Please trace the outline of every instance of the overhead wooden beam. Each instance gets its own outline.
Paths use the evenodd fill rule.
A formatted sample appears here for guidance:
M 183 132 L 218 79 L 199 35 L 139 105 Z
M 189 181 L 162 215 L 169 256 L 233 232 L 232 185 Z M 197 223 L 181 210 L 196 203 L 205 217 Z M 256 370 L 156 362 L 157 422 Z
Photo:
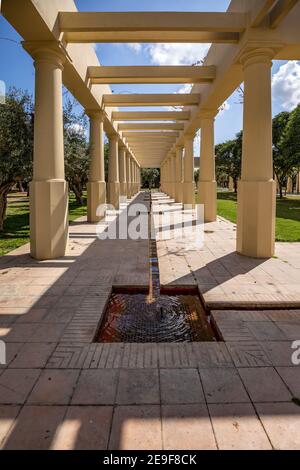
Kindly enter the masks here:
M 279 25 L 289 13 L 292 9 L 298 2 L 298 0 L 278 0 L 278 1 L 274 7 L 270 14 L 270 25 L 273 29 L 274 28 L 278 27 Z
M 213 66 L 107 66 L 93 67 L 88 67 L 88 78 L 91 84 L 163 84 L 168 83 L 179 84 L 192 83 L 190 84 L 201 83 L 210 83 L 216 78 L 216 68 Z
M 119 124 L 118 126 L 118 130 L 121 131 L 150 131 L 161 130 L 176 131 L 176 130 L 180 131 L 184 130 L 184 124 L 180 123 L 150 123 L 152 124 L 146 123 L 127 123 L 123 124 Z
M 201 97 L 199 94 L 180 94 L 173 93 L 169 94 L 119 94 L 103 95 L 103 105 L 106 107 L 139 107 L 172 106 L 195 106 L 199 105 Z
M 123 131 L 122 136 L 126 138 L 137 139 L 164 139 L 175 138 L 179 137 L 179 132 L 167 131 L 163 132 L 124 132 Z
M 167 112 L 161 111 L 153 112 L 149 112 L 112 112 L 112 119 L 115 121 L 173 121 L 171 120 L 178 121 L 184 121 L 189 120 L 191 115 L 189 111 L 185 112 L 186 111 L 173 111 Z
M 274 5 L 276 4 L 277 0 L 256 0 L 256 3 L 255 3 L 251 13 L 251 26 L 253 27 L 257 27 L 261 25 L 264 20 L 268 18 L 268 15 Z
M 60 12 L 58 22 L 60 30 L 64 35 L 65 41 L 73 43 L 94 43 L 101 42 L 118 43 L 123 42 L 128 43 L 137 42 L 147 43 L 164 42 L 173 43 L 191 42 L 200 43 L 236 43 L 239 39 L 239 34 L 246 29 L 246 15 L 241 13 L 226 12 L 111 12 Z

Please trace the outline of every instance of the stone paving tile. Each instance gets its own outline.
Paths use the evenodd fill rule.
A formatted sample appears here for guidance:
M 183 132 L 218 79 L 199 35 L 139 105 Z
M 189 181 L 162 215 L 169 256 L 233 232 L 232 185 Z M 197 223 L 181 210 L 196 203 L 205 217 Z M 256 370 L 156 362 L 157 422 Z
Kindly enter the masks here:
M 300 416 L 299 407 L 292 403 L 265 403 L 263 404 L 255 404 L 255 407 L 262 423 L 275 450 L 300 450 L 300 435 L 299 431 L 300 427 Z
M 288 402 L 292 398 L 290 393 L 278 374 L 274 368 L 270 367 L 266 368 L 247 368 L 239 369 L 239 373 L 252 401 L 261 403 L 264 402 Z
M 115 403 L 118 379 L 119 372 L 117 370 L 109 369 L 103 370 L 85 370 L 81 371 L 73 397 L 71 401 L 72 405 L 111 405 Z
M 72 308 L 56 308 L 52 309 L 49 309 L 47 314 L 45 318 L 43 319 L 43 323 L 70 323 L 70 322 L 73 318 L 75 314 L 75 310 Z
M 43 322 L 48 313 L 48 309 L 44 308 L 31 308 L 25 313 L 21 315 L 16 319 L 16 323 L 39 323 Z
M 0 375 L 0 404 L 24 404 L 28 395 L 31 391 L 41 372 L 39 369 L 7 369 Z
M 158 368 L 158 345 L 152 343 L 146 344 L 124 344 L 124 349 L 120 350 L 120 355 L 122 355 L 121 363 L 121 367 L 126 368 L 148 368 Z
M 262 347 L 265 351 L 270 361 L 270 364 L 275 367 L 286 366 L 293 366 L 292 359 L 292 354 L 296 351 L 292 347 L 292 341 L 275 342 L 269 341 L 267 342 L 262 342 L 260 343 Z
M 164 450 L 213 450 L 217 449 L 216 443 L 206 405 L 180 404 L 182 405 L 168 405 L 162 406 L 162 427 Z
M 261 311 L 233 310 L 213 310 L 211 313 L 213 317 L 217 322 L 222 321 L 235 321 L 233 322 L 241 321 L 245 321 L 249 322 L 250 321 L 271 321 L 271 318 L 268 318 L 268 312 Z
M 178 368 L 195 367 L 195 359 L 193 353 L 191 344 L 177 344 L 163 343 L 158 345 L 159 368 Z
M 30 395 L 27 400 L 27 404 L 38 405 L 65 405 L 69 404 L 72 396 L 75 389 L 79 374 L 79 370 L 43 370 Z
M 264 430 L 261 423 L 258 419 L 252 404 L 217 404 L 209 405 L 209 410 L 217 443 L 220 450 L 271 450 L 272 447 Z
M 218 320 L 217 323 L 217 327 L 221 334 L 224 341 L 255 341 L 256 339 L 254 335 L 248 327 L 246 323 L 241 321 Z
M 227 342 L 226 345 L 236 367 L 247 367 L 264 367 L 272 365 L 270 360 L 263 347 L 259 342 Z
M 117 396 L 116 400 L 118 404 L 123 405 L 153 404 L 160 404 L 159 383 L 159 375 L 157 370 L 149 369 L 138 369 L 134 370 L 132 369 L 122 369 L 120 372 Z
M 200 369 L 200 375 L 206 399 L 208 403 L 244 403 L 250 401 L 242 382 L 236 370 L 228 368 L 224 369 Z
M 256 340 L 261 341 L 283 341 L 288 339 L 283 332 L 275 323 L 265 322 L 246 322 L 247 327 L 252 333 Z
M 197 369 L 164 369 L 160 371 L 160 377 L 161 399 L 162 404 L 182 404 L 205 403 L 203 391 L 198 371 Z
M 160 406 L 156 405 L 145 405 L 143 406 L 119 406 L 115 408 L 109 444 L 109 450 L 162 450 L 161 420 L 160 411 Z
M 25 343 L 18 351 L 14 359 L 10 364 L 9 367 L 16 368 L 44 368 L 49 358 L 56 346 L 56 343 Z M 12 343 L 16 345 L 19 343 Z
M 283 333 L 284 339 L 286 339 L 292 341 L 296 340 L 300 340 L 300 322 L 298 323 L 297 323 L 293 321 L 288 321 L 290 322 L 279 322 L 277 323 L 278 327 L 281 331 Z
M 68 409 L 63 422 L 56 433 L 51 446 L 52 450 L 106 450 L 108 445 L 111 424 L 113 411 L 113 407 L 103 406 L 71 406 Z
M 270 311 L 266 312 L 266 315 L 273 321 L 277 323 L 278 322 L 286 322 L 290 321 L 300 323 L 300 310 L 277 310 L 275 311 Z
M 200 368 L 216 368 L 233 367 L 233 362 L 225 343 L 218 343 L 208 342 L 206 343 L 193 343 L 192 347 L 195 357 L 195 364 Z
M 13 428 L 8 437 L 4 442 L 3 449 L 8 450 L 48 450 L 52 448 L 52 443 L 55 439 L 55 436 L 63 420 L 67 408 L 60 406 L 24 406 Z
M 6 359 L 6 363 L 4 364 L 0 364 L 0 371 L 7 368 L 15 358 L 16 358 L 19 351 L 22 347 L 25 344 L 23 343 L 9 343 L 5 341 Z
M 30 339 L 38 328 L 38 324 L 15 324 L 11 327 L 10 327 L 9 331 L 1 337 L 0 335 L 0 338 L 6 342 L 21 342 L 19 343 L 30 341 Z
M 2 447 L 2 443 L 5 437 L 7 437 L 14 424 L 17 417 L 21 408 L 19 406 L 15 406 L 3 405 L 5 406 L 0 406 L 0 450 Z
M 66 327 L 66 325 L 64 324 L 42 324 L 37 327 L 34 332 L 30 338 L 30 342 L 35 343 L 33 342 L 37 342 L 39 343 L 44 341 L 47 342 L 59 342 L 61 338 Z
M 300 366 L 296 367 L 279 367 L 278 366 L 277 371 L 291 392 L 293 396 L 294 397 L 300 400 Z

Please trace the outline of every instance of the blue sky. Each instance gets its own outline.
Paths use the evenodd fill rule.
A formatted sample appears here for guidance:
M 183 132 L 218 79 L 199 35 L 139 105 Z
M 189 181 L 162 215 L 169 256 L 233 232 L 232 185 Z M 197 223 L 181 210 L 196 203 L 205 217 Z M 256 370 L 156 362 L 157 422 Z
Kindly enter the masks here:
M 202 58 L 206 54 L 207 46 L 203 45 L 165 45 L 99 44 L 96 50 L 102 65 L 188 65 Z M 7 87 L 14 86 L 34 92 L 34 70 L 32 60 L 22 48 L 20 44 L 21 38 L 5 19 L 0 16 L 0 80 L 4 81 Z M 183 0 L 112 0 L 108 1 L 90 0 L 77 0 L 76 4 L 79 10 L 86 11 L 225 11 L 230 0 L 195 0 L 191 1 Z M 300 64 L 296 62 L 276 62 L 273 67 L 273 113 L 275 114 L 282 110 L 291 110 L 300 100 Z M 242 127 L 242 106 L 238 103 L 238 97 L 234 95 L 228 99 L 226 109 L 216 118 L 216 143 L 233 138 Z M 183 86 L 165 85 L 143 85 L 137 86 L 123 85 L 115 86 L 111 88 L 116 92 L 176 92 Z M 9 41 L 1 38 L 11 39 Z

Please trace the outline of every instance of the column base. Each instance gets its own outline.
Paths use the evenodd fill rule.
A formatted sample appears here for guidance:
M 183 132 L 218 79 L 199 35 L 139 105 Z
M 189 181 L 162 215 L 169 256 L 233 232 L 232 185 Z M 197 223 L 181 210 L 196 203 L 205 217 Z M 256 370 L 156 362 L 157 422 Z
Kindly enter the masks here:
M 217 185 L 216 181 L 206 181 L 208 182 L 199 181 L 198 187 L 199 203 L 204 205 L 204 222 L 208 222 L 207 223 L 216 221 L 217 217 Z
M 120 183 L 120 196 L 122 197 L 126 197 L 127 199 L 127 183 Z
M 30 183 L 30 232 L 31 256 L 38 260 L 56 259 L 65 256 L 68 239 L 68 186 L 65 180 L 50 180 L 49 181 L 33 182 Z
M 96 223 L 104 217 L 97 216 L 97 210 L 100 205 L 106 203 L 106 182 L 91 182 L 87 184 L 88 204 L 87 212 L 88 216 L 88 223 Z
M 238 188 L 238 208 L 237 231 L 237 251 L 243 255 L 256 258 L 269 258 L 273 256 L 275 252 L 275 232 L 276 210 L 276 185 L 275 181 L 271 180 L 266 182 L 252 182 L 240 181 Z
M 183 182 L 182 185 L 182 193 L 183 195 L 182 200 L 183 204 L 195 206 L 195 187 L 194 182 Z
M 108 202 L 117 210 L 119 209 L 120 203 L 119 199 L 120 197 L 120 183 L 118 182 L 112 182 L 108 183 Z

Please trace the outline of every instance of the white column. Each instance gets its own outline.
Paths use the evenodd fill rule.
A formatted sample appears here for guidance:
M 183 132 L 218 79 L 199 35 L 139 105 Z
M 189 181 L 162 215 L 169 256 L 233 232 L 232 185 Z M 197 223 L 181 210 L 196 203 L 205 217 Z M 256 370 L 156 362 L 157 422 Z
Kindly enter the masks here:
M 130 152 L 126 152 L 126 166 L 127 184 L 127 197 L 130 198 L 131 198 L 132 189 L 131 188 L 131 157 L 129 153 Z
M 175 196 L 176 202 L 182 202 L 183 195 L 182 184 L 182 174 L 183 154 L 183 147 L 181 146 L 177 146 L 176 149 L 176 187 Z
M 100 217 L 97 214 L 97 210 L 100 205 L 106 203 L 106 185 L 105 180 L 104 157 L 104 134 L 103 125 L 104 117 L 102 112 L 98 111 L 86 111 L 90 118 L 90 158 L 89 181 L 87 186 L 88 200 L 88 222 L 94 223 L 99 221 Z
M 271 78 L 271 70 L 273 51 L 266 49 L 250 50 L 244 54 L 241 60 L 243 66 L 245 90 L 244 95 L 244 121 L 242 167 L 242 174 L 238 190 L 237 251 L 244 255 L 259 258 L 273 257 L 275 249 L 275 220 L 276 198 L 276 184 L 273 179 L 272 134 Z
M 108 199 L 110 204 L 114 206 L 115 209 L 119 209 L 120 184 L 119 179 L 119 172 L 118 149 L 118 135 L 109 135 L 109 174 L 108 195 Z
M 183 203 L 189 205 L 195 205 L 195 194 L 194 171 L 194 158 L 193 154 L 194 150 L 193 148 L 194 140 L 194 135 L 186 135 L 184 145 L 185 150 L 184 155 L 184 165 L 183 188 Z
M 120 189 L 120 196 L 127 197 L 127 192 L 126 171 L 126 147 L 124 146 L 119 146 L 119 169 Z
M 68 188 L 65 180 L 64 161 L 63 117 L 62 96 L 62 74 L 65 58 L 57 42 L 24 43 L 25 49 L 31 53 L 35 60 L 35 111 L 34 134 L 33 180 L 30 186 L 30 228 L 31 256 L 39 260 L 52 259 L 64 256 L 68 239 Z
M 215 174 L 215 154 L 214 131 L 214 124 L 215 112 L 208 110 L 206 111 L 201 111 L 201 142 L 200 161 L 199 182 L 198 186 L 199 202 L 204 205 L 204 222 L 211 222 L 216 221 L 217 215 L 217 186 Z

